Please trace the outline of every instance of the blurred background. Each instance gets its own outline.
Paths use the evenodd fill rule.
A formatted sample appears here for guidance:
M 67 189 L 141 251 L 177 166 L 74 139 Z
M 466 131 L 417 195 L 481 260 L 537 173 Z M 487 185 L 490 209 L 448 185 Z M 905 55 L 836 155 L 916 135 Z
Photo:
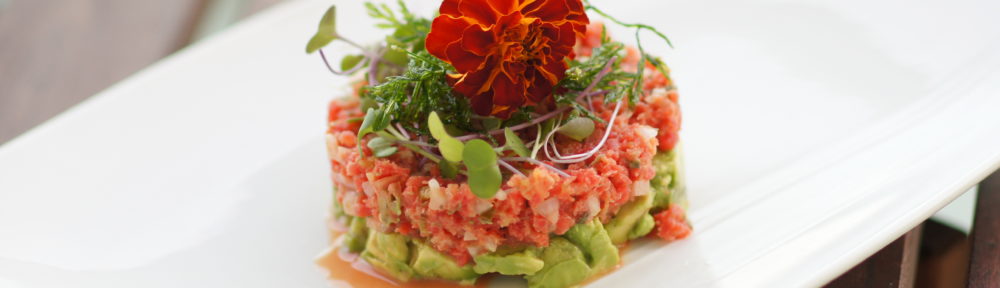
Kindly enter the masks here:
M 115 83 L 161 59 L 240 20 L 284 0 L 177 0 L 155 1 L 115 0 L 0 0 L 0 145 Z

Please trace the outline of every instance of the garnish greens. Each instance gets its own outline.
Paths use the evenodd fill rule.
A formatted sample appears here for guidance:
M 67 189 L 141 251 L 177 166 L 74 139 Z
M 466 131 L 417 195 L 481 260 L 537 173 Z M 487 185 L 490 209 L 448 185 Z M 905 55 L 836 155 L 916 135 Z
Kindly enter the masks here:
M 629 72 L 622 69 L 626 46 L 603 35 L 601 45 L 593 49 L 591 57 L 568 60 L 569 69 L 554 91 L 562 91 L 553 96 L 553 103 L 542 107 L 523 107 L 505 120 L 474 115 L 467 99 L 452 92 L 446 77 L 455 71 L 452 66 L 428 53 L 424 47 L 426 37 L 431 28 L 431 20 L 412 13 L 402 1 L 397 0 L 399 8 L 395 10 L 384 4 L 366 3 L 368 15 L 379 21 L 377 27 L 393 31 L 385 40 L 385 46 L 364 47 L 345 38 L 336 31 L 335 7 L 331 6 L 321 19 L 317 32 L 307 44 L 306 53 L 319 52 L 330 71 L 339 74 L 350 74 L 365 70 L 366 82 L 360 93 L 362 108 L 366 112 L 357 135 L 360 140 L 372 134 L 366 145 L 373 157 L 391 157 L 403 147 L 421 155 L 437 164 L 442 175 L 448 178 L 465 177 L 473 193 L 480 198 L 492 198 L 499 190 L 503 182 L 502 165 L 513 174 L 524 175 L 517 168 L 506 162 L 525 162 L 552 170 L 563 176 L 570 176 L 558 168 L 540 160 L 539 151 L 544 150 L 549 162 L 559 165 L 584 161 L 602 146 L 611 127 L 605 127 L 604 139 L 589 152 L 573 155 L 550 155 L 548 150 L 556 148 L 552 135 L 557 133 L 576 141 L 582 141 L 593 135 L 596 124 L 613 125 L 595 113 L 590 99 L 601 96 L 605 105 L 616 103 L 616 112 L 624 99 L 630 106 L 638 103 L 643 92 L 644 71 L 647 62 L 667 76 L 667 68 L 660 59 L 647 54 L 642 45 L 640 31 L 651 31 L 672 46 L 669 40 L 663 33 L 648 25 L 622 22 L 585 1 L 585 9 L 596 13 L 617 24 L 634 29 L 640 57 L 637 71 Z M 358 54 L 344 56 L 339 64 L 340 71 L 335 71 L 328 62 L 322 48 L 338 39 L 362 51 Z M 502 135 L 504 141 L 493 138 Z M 363 149 L 361 140 L 357 148 Z

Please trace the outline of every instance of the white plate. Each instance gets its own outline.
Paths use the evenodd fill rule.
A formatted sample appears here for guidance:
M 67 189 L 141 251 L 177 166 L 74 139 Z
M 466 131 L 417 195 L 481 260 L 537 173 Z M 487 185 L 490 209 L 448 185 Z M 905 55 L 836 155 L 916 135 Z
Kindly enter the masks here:
M 629 250 L 624 268 L 596 282 L 593 286 L 812 286 L 827 282 L 913 227 L 995 169 L 1000 161 L 1000 73 L 1000 2 L 994 1 L 891 1 L 594 1 L 613 15 L 663 28 L 678 46 L 674 51 L 650 43 L 671 65 L 681 92 L 694 235 L 670 246 L 648 241 Z M 323 287 L 325 278 L 311 260 L 328 242 L 323 222 L 330 189 L 322 139 L 327 101 L 346 91 L 344 81 L 328 74 L 316 55 L 305 55 L 302 49 L 329 1 L 316 0 L 287 3 L 147 69 L 0 148 L 0 287 Z M 383 32 L 374 30 L 358 1 L 338 1 L 340 31 L 355 39 L 375 42 Z M 437 1 L 421 1 L 419 11 L 432 11 Z M 626 30 L 614 29 L 616 36 L 631 38 Z M 350 51 L 339 45 L 330 51 Z

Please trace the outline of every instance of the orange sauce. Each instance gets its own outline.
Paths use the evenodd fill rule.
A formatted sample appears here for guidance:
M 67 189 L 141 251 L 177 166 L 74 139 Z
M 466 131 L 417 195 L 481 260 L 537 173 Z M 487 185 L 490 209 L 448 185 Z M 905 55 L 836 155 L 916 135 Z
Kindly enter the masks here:
M 412 280 L 408 282 L 400 282 L 379 272 L 356 254 L 351 253 L 339 246 L 339 239 L 346 229 L 342 226 L 331 222 L 330 233 L 332 243 L 328 250 L 316 259 L 316 264 L 328 272 L 328 278 L 335 287 L 382 288 L 419 288 L 442 287 L 466 288 L 475 287 L 486 287 L 490 277 L 481 277 L 473 286 L 463 286 L 455 282 L 428 280 Z

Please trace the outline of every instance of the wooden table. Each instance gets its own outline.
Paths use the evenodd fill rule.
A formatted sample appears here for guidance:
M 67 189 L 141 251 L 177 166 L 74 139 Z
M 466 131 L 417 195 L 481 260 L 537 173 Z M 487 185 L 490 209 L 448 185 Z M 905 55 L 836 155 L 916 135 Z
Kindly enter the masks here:
M 205 22 L 215 21 L 211 15 L 230 15 L 234 21 L 282 0 L 181 0 L 159 1 L 109 0 L 24 0 L 0 1 L 0 54 L 0 144 L 9 140 L 144 67 L 189 44 Z M 935 222 L 925 222 L 832 282 L 827 287 L 948 287 L 968 285 L 972 287 L 1000 287 L 1000 173 L 995 173 L 981 183 L 975 219 L 975 226 L 970 237 Z

